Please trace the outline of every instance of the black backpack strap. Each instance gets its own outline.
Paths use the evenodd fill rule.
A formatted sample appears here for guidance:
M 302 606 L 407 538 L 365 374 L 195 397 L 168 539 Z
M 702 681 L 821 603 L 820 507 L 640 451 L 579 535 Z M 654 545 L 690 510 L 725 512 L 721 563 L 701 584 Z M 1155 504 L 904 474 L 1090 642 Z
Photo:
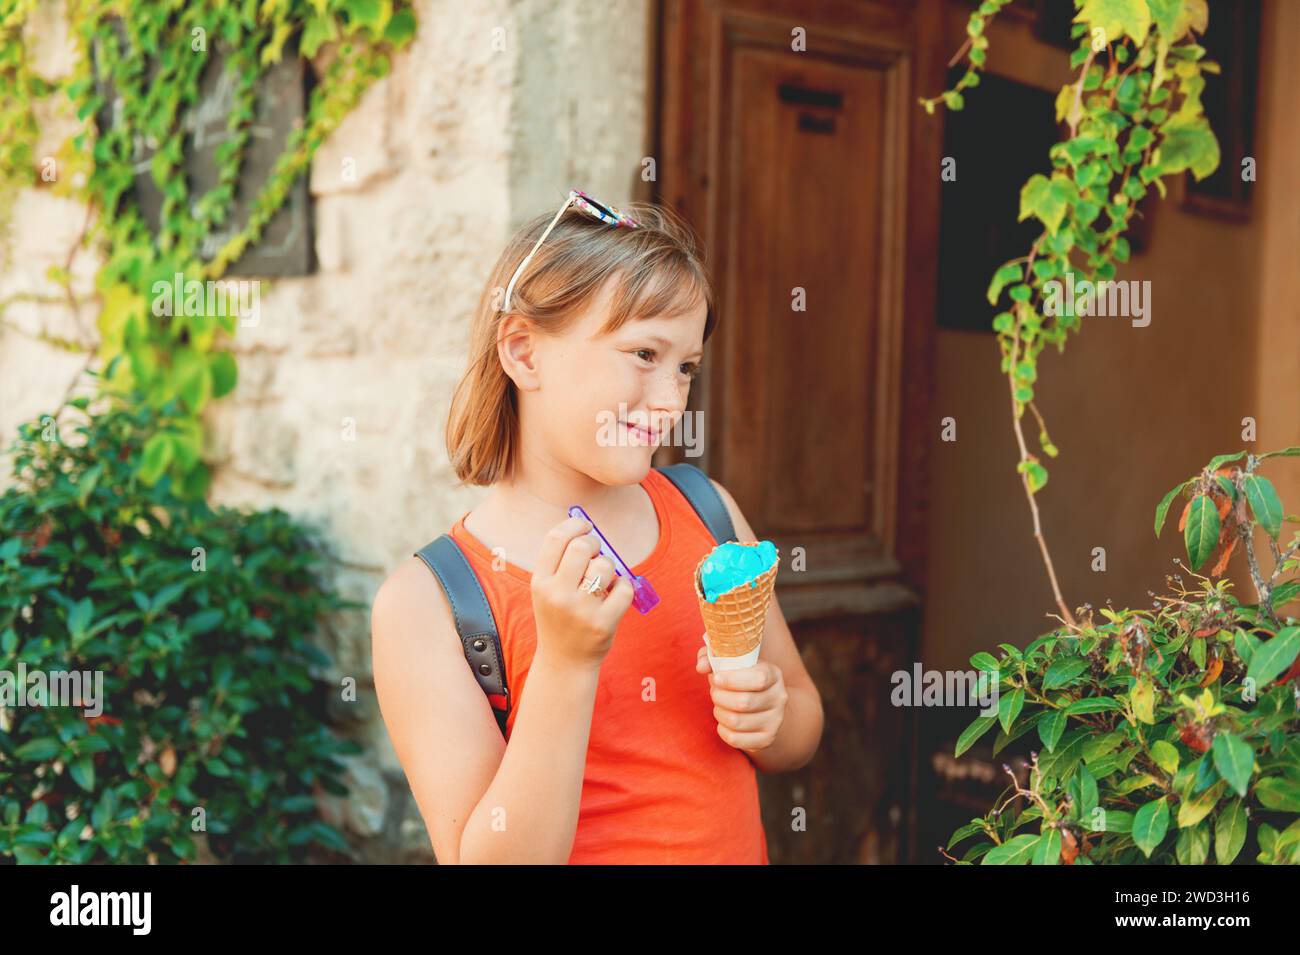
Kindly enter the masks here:
M 464 647 L 465 656 L 474 675 L 487 696 L 503 736 L 506 736 L 506 722 L 510 709 L 510 697 L 505 678 L 504 662 L 499 636 L 489 602 L 472 567 L 460 548 L 448 534 L 444 534 L 414 554 L 429 567 L 441 585 L 451 606 L 457 630 Z
M 732 520 L 724 502 L 708 477 L 700 468 L 686 461 L 656 468 L 675 485 L 692 506 L 717 542 L 736 541 L 736 536 Z

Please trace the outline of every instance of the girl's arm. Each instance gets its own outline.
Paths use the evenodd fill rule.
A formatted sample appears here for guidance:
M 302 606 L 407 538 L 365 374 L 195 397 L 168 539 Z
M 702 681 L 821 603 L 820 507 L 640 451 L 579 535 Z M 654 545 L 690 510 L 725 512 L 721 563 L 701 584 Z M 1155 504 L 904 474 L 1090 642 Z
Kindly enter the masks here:
M 527 694 L 521 700 L 507 748 L 487 700 L 467 664 L 446 596 L 420 560 L 411 557 L 382 584 L 371 609 L 374 680 L 384 721 L 431 838 L 434 852 L 440 864 L 515 863 L 565 864 L 571 852 L 576 828 L 599 665 L 588 667 L 570 659 L 552 660 L 540 645 L 530 669 Z

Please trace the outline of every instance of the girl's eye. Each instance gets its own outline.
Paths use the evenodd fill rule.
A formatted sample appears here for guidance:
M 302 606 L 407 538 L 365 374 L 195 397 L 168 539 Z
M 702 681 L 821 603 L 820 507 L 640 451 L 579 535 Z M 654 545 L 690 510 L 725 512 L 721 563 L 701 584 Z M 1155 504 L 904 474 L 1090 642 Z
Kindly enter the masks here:
M 697 378 L 702 371 L 702 363 L 683 363 L 684 374 L 691 379 Z M 636 350 L 635 354 L 639 356 L 643 355 L 648 355 L 651 357 L 642 359 L 648 362 L 652 361 L 656 353 L 654 349 L 643 348 Z

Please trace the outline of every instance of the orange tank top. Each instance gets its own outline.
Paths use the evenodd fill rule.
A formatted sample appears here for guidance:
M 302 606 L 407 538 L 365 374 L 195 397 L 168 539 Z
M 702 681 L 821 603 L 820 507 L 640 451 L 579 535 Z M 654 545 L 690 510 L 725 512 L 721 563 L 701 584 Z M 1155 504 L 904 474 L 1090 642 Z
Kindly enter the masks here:
M 601 666 L 588 745 L 577 828 L 569 864 L 769 864 L 754 765 L 745 753 L 728 745 L 718 736 L 707 676 L 694 669 L 704 629 L 691 578 L 700 559 L 715 545 L 712 535 L 675 484 L 653 468 L 641 484 L 653 502 L 661 533 L 652 555 L 631 570 L 650 579 L 662 602 L 646 616 L 630 607 Z M 506 723 L 509 740 L 537 643 L 528 571 L 510 562 L 494 573 L 492 551 L 465 528 L 463 514 L 449 532 L 465 553 L 487 595 L 499 634 L 512 706 Z

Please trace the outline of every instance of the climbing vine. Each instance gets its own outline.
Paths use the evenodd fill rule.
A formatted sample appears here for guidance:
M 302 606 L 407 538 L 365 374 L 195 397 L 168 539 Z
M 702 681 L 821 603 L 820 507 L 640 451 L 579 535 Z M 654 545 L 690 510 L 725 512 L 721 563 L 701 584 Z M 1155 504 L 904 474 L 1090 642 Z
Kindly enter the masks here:
M 103 363 L 102 387 L 116 394 L 137 393 L 158 410 L 175 397 L 181 410 L 145 443 L 139 464 L 140 478 L 151 484 L 169 475 L 180 496 L 192 499 L 205 494 L 209 475 L 202 459 L 203 437 L 200 415 L 207 402 L 230 392 L 236 385 L 236 362 L 217 336 L 235 334 L 238 316 L 201 295 L 161 315 L 153 305 L 156 282 L 217 280 L 259 238 L 320 146 L 374 81 L 387 74 L 391 54 L 409 42 L 417 26 L 410 4 L 401 0 L 195 0 L 138 4 L 125 0 L 67 0 L 64 11 L 77 52 L 75 69 L 58 81 L 40 76 L 32 65 L 37 0 L 0 0 L 0 124 L 7 132 L 0 144 L 0 229 L 18 188 L 47 185 L 57 194 L 85 202 L 93 217 L 77 245 L 96 244 L 104 256 L 96 278 L 98 349 L 93 356 Z M 237 230 L 210 259 L 200 254 L 204 240 L 230 224 L 255 117 L 256 92 L 270 69 L 286 55 L 313 59 L 318 68 L 303 122 L 289 131 L 286 144 Z M 234 91 L 225 140 L 216 148 L 216 185 L 197 195 L 187 173 L 187 112 L 198 104 L 201 79 L 214 54 L 221 56 Z M 37 102 L 54 99 L 71 106 L 78 127 L 52 157 L 37 157 Z M 142 143 L 153 149 L 148 171 L 162 198 L 157 229 L 146 221 L 133 186 Z M 72 289 L 71 255 L 66 266 L 52 267 L 49 277 L 62 287 L 77 319 L 80 305 Z M 98 122 L 107 105 L 113 121 Z
M 1116 266 L 1130 259 L 1128 232 L 1137 205 L 1152 186 L 1166 196 L 1165 178 L 1190 171 L 1199 181 L 1218 167 L 1220 150 L 1202 110 L 1203 74 L 1219 72 L 1196 39 L 1208 26 L 1207 0 L 1077 0 L 1072 36 L 1078 43 L 1069 60 L 1078 75 L 1060 90 L 1055 103 L 1056 120 L 1067 125 L 1068 135 L 1050 149 L 1051 175 L 1032 175 L 1020 192 L 1019 220 L 1036 219 L 1044 228 L 1027 253 L 998 267 L 987 290 L 989 304 L 1006 303 L 993 321 L 1009 386 L 1013 424 L 1019 447 L 1018 467 L 1033 519 L 1034 531 L 1062 619 L 1073 625 L 1074 619 L 1063 598 L 1042 531 L 1035 496 L 1048 480 L 1047 468 L 1026 442 L 1022 420 L 1027 408 L 1037 422 L 1039 450 L 1049 458 L 1059 454 L 1033 401 L 1040 353 L 1051 344 L 1063 352 L 1069 332 L 1080 330 L 1080 311 L 1089 315 L 1089 308 L 1060 307 L 1063 286 L 1087 295 L 1115 277 Z M 988 53 L 987 25 L 1011 0 L 985 0 L 968 19 L 968 39 L 953 61 L 966 57 L 967 69 L 951 90 L 919 101 L 931 114 L 939 104 L 953 111 L 964 108 L 963 90 L 977 86 Z

